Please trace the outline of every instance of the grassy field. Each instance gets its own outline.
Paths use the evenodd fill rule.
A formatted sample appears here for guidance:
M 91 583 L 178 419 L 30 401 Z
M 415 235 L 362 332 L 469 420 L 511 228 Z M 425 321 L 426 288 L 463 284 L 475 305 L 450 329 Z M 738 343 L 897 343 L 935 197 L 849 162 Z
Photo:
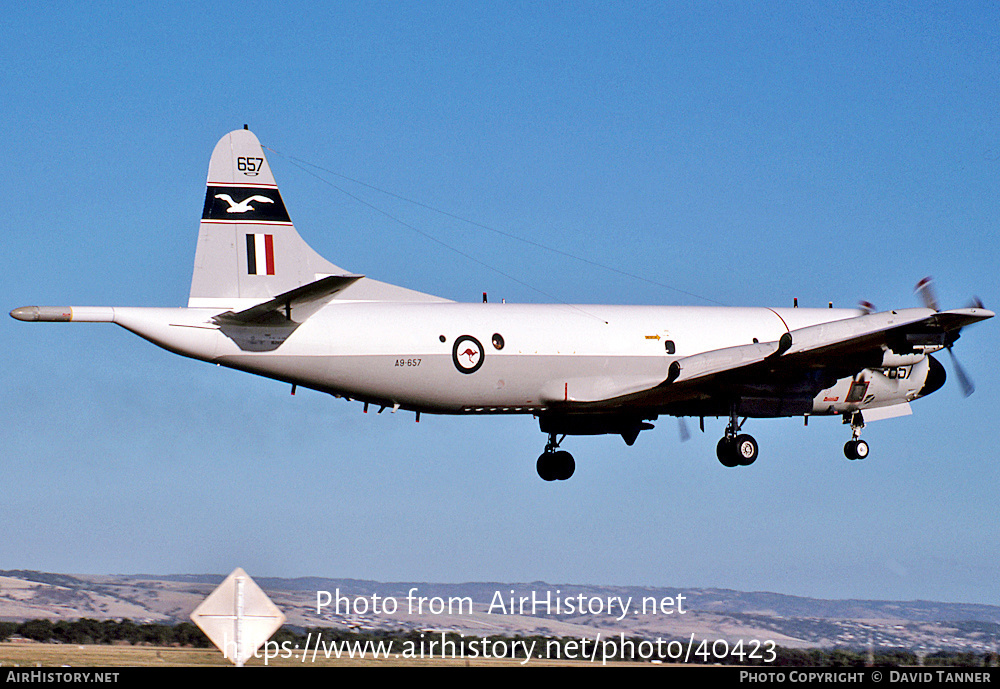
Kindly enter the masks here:
M 15 665 L 22 667 L 54 667 L 66 665 L 74 667 L 123 667 L 224 665 L 229 664 L 216 649 L 202 649 L 137 646 L 80 645 L 37 643 L 2 643 L 0 647 L 0 665 L 7 667 Z

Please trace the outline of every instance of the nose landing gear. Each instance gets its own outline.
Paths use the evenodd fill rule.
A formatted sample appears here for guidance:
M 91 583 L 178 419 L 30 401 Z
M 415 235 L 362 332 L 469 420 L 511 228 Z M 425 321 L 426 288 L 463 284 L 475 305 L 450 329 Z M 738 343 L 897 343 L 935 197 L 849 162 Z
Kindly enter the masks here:
M 865 425 L 862 413 L 858 410 L 849 415 L 845 415 L 844 423 L 850 423 L 852 431 L 852 439 L 845 444 L 844 449 L 845 456 L 850 460 L 863 460 L 869 455 L 869 446 L 865 441 L 860 439 L 861 431 Z
M 555 433 L 550 433 L 548 442 L 543 453 L 539 457 L 536 464 L 537 473 L 544 481 L 567 480 L 575 473 L 575 460 L 568 451 L 555 451 L 565 436 L 557 440 Z

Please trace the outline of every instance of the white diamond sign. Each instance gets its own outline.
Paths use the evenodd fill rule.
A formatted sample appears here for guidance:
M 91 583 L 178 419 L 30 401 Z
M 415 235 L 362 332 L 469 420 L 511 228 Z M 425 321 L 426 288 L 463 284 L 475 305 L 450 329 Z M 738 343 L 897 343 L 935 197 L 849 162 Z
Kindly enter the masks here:
M 223 653 L 225 657 L 241 667 L 285 621 L 285 616 L 242 568 L 237 568 L 191 613 L 191 619 Z

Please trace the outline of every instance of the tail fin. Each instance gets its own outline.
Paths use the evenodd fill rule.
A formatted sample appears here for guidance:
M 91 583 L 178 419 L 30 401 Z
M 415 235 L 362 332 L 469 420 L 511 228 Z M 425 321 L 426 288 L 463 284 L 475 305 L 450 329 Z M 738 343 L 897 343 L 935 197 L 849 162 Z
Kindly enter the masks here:
M 210 161 L 205 202 L 200 228 L 188 307 L 244 309 L 329 276 L 342 276 L 348 272 L 318 255 L 299 235 L 290 219 L 259 141 L 251 131 L 244 129 L 228 133 L 216 145 Z M 368 279 L 359 279 L 336 297 L 349 300 L 384 301 L 443 301 L 436 297 Z

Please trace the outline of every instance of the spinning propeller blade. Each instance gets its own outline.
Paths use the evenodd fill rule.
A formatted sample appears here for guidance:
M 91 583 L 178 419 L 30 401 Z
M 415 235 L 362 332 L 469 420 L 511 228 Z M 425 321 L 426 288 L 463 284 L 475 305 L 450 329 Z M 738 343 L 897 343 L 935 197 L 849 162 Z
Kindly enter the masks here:
M 933 282 L 932 278 L 928 276 L 920 280 L 915 287 L 915 293 L 919 295 L 926 308 L 936 311 L 940 310 L 939 305 L 933 287 Z
M 950 356 L 955 373 L 965 397 L 969 397 L 975 390 L 975 386 L 971 379 L 959 362 L 952 349 L 954 341 L 958 339 L 958 332 L 955 337 L 945 346 Z M 940 311 L 939 304 L 933 289 L 933 280 L 929 276 L 920 280 L 915 287 L 915 293 L 919 295 L 925 306 L 936 311 Z M 984 308 L 982 301 L 977 297 L 973 297 L 967 308 Z
M 678 416 L 679 431 L 681 443 L 690 440 L 691 436 L 686 423 L 684 417 Z
M 975 386 L 963 368 L 959 363 L 952 350 L 952 346 L 950 344 L 947 349 L 952 361 L 953 366 L 964 396 L 969 397 L 975 390 Z

